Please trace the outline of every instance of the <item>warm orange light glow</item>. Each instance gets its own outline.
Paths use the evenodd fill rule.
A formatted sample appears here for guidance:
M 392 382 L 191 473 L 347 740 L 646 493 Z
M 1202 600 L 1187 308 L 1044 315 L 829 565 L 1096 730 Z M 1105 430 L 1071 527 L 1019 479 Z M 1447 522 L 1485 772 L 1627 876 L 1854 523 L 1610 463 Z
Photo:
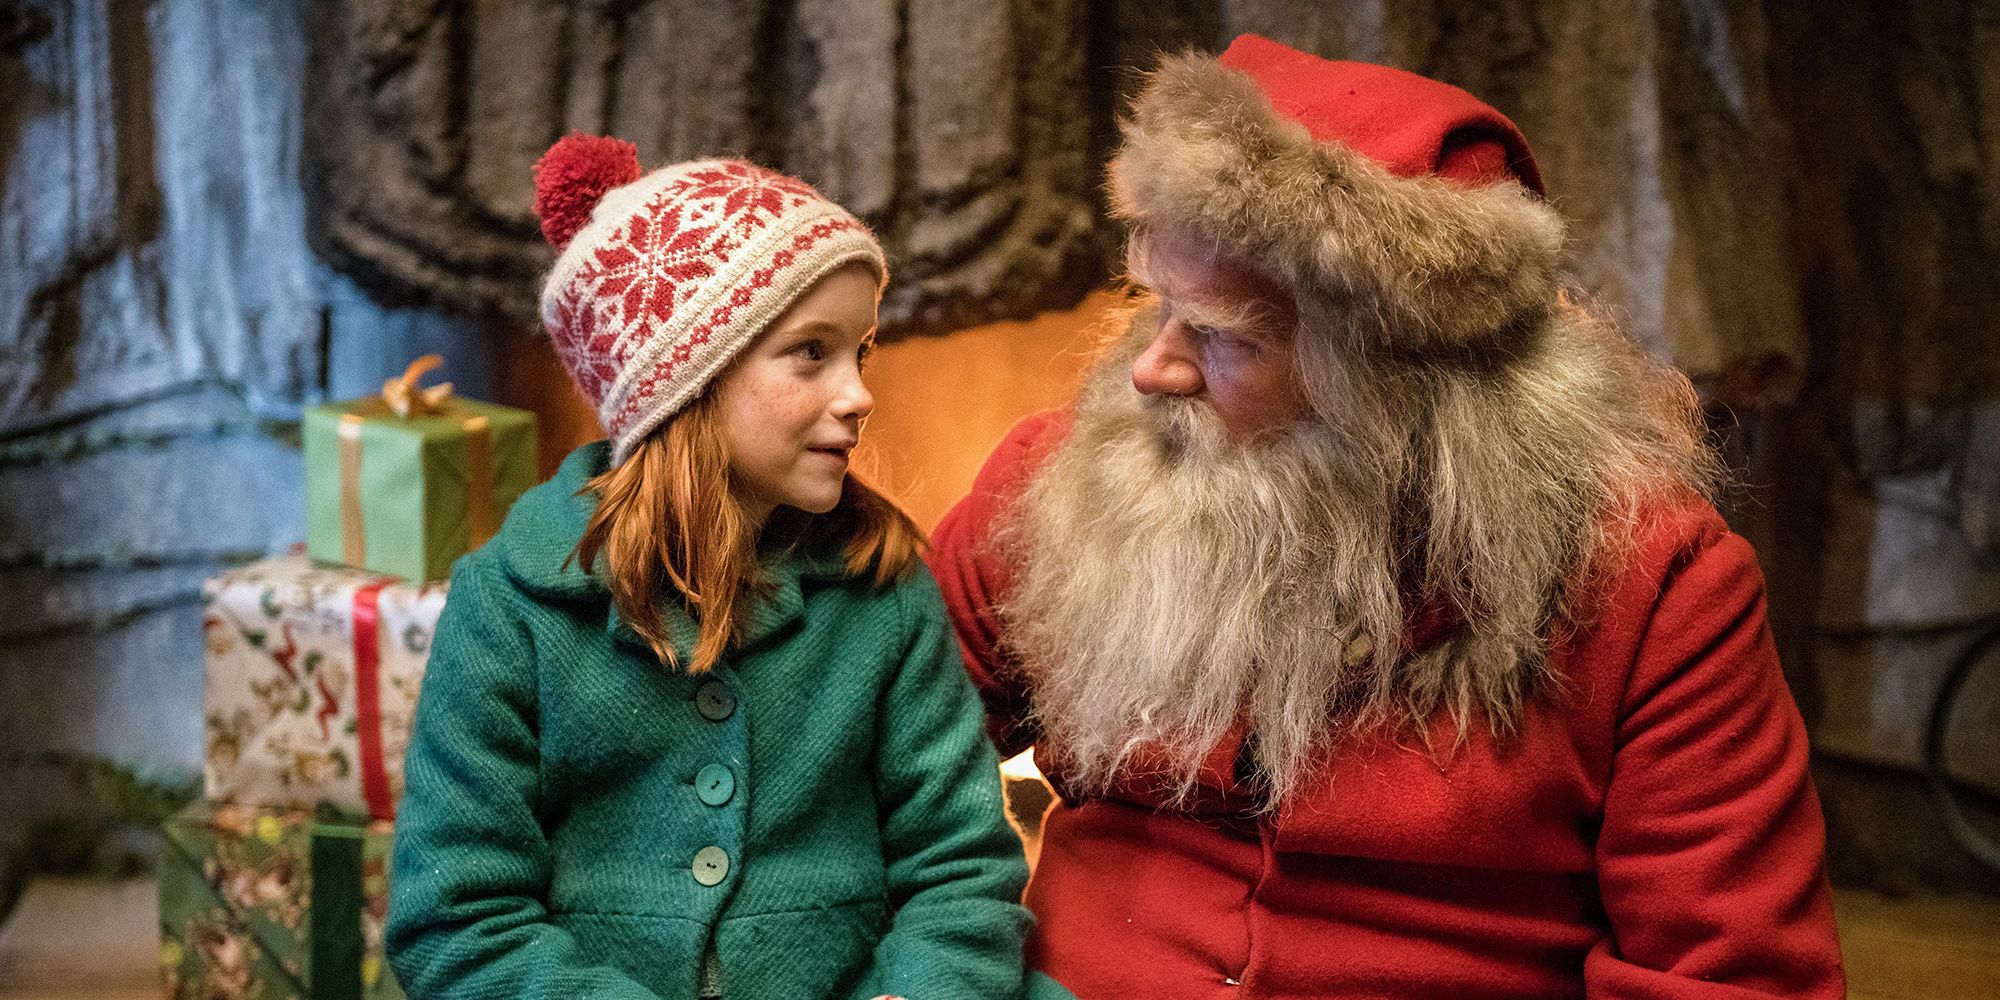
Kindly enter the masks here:
M 1015 780 L 1024 780 L 1028 779 L 1041 780 L 1042 776 L 1033 758 L 1032 748 L 1001 762 L 1000 770 L 1004 778 Z
M 1107 322 L 1120 297 L 1105 291 L 1088 298 L 1077 309 L 1045 314 L 1028 321 L 992 324 L 937 337 L 909 339 L 881 347 L 872 361 L 866 378 L 877 403 L 858 449 L 857 467 L 885 492 L 899 501 L 926 532 L 964 494 L 991 449 L 1017 420 L 1030 413 L 1069 403 L 1085 369 L 1105 337 Z

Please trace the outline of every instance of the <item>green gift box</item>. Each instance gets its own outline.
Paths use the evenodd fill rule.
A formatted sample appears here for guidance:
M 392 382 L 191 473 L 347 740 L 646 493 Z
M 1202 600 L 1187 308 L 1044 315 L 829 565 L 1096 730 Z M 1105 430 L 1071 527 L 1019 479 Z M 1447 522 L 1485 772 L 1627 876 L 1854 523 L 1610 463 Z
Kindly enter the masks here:
M 165 822 L 159 878 L 162 992 L 171 1000 L 202 1000 L 222 996 L 258 1000 L 402 1000 L 404 995 L 383 961 L 382 931 L 387 908 L 387 862 L 391 841 L 390 824 L 327 821 L 308 811 L 260 809 L 196 802 Z
M 449 385 L 416 390 L 414 380 L 434 357 L 415 363 L 402 380 L 390 380 L 381 396 L 310 408 L 305 414 L 303 431 L 307 498 L 307 552 L 312 558 L 399 576 L 417 583 L 446 579 L 453 561 L 491 537 L 511 503 L 538 478 L 535 450 L 535 417 L 528 411 L 449 396 Z

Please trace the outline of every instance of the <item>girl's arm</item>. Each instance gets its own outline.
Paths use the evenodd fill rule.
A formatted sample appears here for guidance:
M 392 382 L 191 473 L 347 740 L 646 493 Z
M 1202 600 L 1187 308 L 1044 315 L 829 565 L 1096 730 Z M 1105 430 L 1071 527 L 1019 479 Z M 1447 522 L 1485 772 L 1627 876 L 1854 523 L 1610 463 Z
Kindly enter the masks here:
M 539 771 L 536 654 L 512 606 L 512 589 L 492 561 L 477 553 L 459 562 L 433 644 L 405 762 L 406 788 L 396 822 L 386 954 L 405 992 L 415 1000 L 546 998 L 559 1000 L 656 1000 L 656 995 L 615 969 L 585 963 L 572 936 L 549 921 L 545 903 L 551 868 L 550 848 L 537 817 Z
M 1023 947 L 1030 917 L 1019 901 L 1028 876 L 1021 845 L 1005 818 L 997 755 L 983 731 L 981 706 L 961 663 L 937 588 L 928 573 L 922 573 L 898 590 L 906 618 L 917 621 L 916 634 L 896 677 L 884 693 L 879 713 L 875 778 L 893 922 L 856 997 L 890 994 L 915 1000 L 1001 1000 L 1018 995 L 1023 977 Z

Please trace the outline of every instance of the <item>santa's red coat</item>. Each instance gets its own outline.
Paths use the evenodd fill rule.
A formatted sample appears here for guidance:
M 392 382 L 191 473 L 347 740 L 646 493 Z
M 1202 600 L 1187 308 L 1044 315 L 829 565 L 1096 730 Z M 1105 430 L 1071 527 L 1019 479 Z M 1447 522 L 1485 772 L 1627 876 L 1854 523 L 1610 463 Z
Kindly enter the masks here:
M 1593 626 L 1551 652 L 1562 683 L 1530 707 L 1521 735 L 1505 746 L 1480 738 L 1449 756 L 1393 740 L 1341 750 L 1319 790 L 1262 819 L 1249 818 L 1232 774 L 1237 741 L 1216 748 L 1199 806 L 1162 810 L 1156 789 L 1130 785 L 1104 797 L 1062 802 L 1050 812 L 1028 902 L 1038 917 L 1029 961 L 1083 999 L 1241 1000 L 1245 998 L 1657 998 L 1842 997 L 1844 982 L 1823 860 L 1823 822 L 1808 772 L 1808 742 L 1769 638 L 1762 581 L 1750 548 L 1705 502 L 1657 513 Z M 932 560 L 974 677 L 987 701 L 994 736 L 1008 754 L 1033 744 L 1024 682 L 998 658 L 993 601 L 1005 591 L 1008 569 L 986 543 L 993 524 L 1066 432 L 1067 416 L 1043 413 L 1016 426 L 935 533 Z M 1059 761 L 1049 776 L 1060 793 L 1065 787 Z

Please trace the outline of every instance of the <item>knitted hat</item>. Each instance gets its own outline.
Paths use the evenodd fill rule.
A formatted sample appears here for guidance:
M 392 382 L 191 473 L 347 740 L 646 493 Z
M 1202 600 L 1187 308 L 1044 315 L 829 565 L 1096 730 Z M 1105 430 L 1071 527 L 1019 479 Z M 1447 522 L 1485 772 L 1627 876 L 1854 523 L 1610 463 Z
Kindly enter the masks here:
M 543 323 L 561 360 L 582 395 L 593 404 L 613 444 L 612 462 L 619 465 L 646 436 L 693 399 L 773 320 L 817 281 L 846 263 L 864 262 L 886 281 L 883 251 L 865 225 L 802 181 L 739 160 L 706 160 L 676 164 L 641 176 L 634 146 L 616 139 L 574 134 L 557 142 L 536 166 L 536 207 L 544 234 L 559 255 L 540 296 Z
M 1352 346 L 1395 351 L 1454 350 L 1535 327 L 1554 305 L 1564 232 L 1561 218 L 1542 200 L 1542 180 L 1523 136 L 1505 116 L 1459 88 L 1403 71 L 1362 63 L 1329 61 L 1254 35 L 1243 35 L 1218 58 L 1195 55 L 1168 58 L 1150 77 L 1122 125 L 1125 143 L 1110 167 L 1114 212 L 1141 227 L 1174 228 L 1195 235 L 1293 287 L 1304 327 L 1347 338 Z

